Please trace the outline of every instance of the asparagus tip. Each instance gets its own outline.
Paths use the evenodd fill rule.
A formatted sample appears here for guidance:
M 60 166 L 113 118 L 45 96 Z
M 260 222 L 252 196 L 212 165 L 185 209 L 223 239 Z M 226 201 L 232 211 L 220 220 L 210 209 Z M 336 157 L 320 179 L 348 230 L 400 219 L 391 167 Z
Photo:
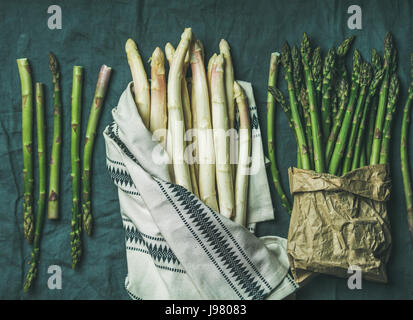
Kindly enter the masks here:
M 225 55 L 229 55 L 230 53 L 230 47 L 228 43 L 225 39 L 221 39 L 220 44 L 219 42 L 219 46 L 220 52 L 224 54 Z
M 184 39 L 190 41 L 192 40 L 192 28 L 188 27 L 190 28 L 185 28 L 183 33 L 182 34 L 181 39 L 184 40 Z
M 165 53 L 166 57 L 170 64 L 171 64 L 173 57 L 175 53 L 175 49 L 171 43 L 169 41 L 165 46 Z
M 56 56 L 51 52 L 49 52 L 49 68 L 52 74 L 55 74 L 59 72 L 59 68 Z
M 126 41 L 125 47 L 125 51 L 128 53 L 129 52 L 137 51 L 137 46 L 134 40 L 130 38 Z

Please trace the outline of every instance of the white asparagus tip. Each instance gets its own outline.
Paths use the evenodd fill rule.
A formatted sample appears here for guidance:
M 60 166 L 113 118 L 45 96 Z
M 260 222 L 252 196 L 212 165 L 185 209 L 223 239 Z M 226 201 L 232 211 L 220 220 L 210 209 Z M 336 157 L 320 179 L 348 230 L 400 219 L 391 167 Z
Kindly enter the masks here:
M 223 72 L 223 66 L 225 62 L 224 58 L 222 54 L 216 55 L 215 53 L 215 59 L 214 57 L 213 64 L 211 65 L 215 66 L 216 69 L 214 70 L 217 72 Z
M 220 44 L 219 42 L 219 46 L 220 52 L 224 54 L 225 55 L 229 55 L 230 53 L 230 47 L 228 43 L 225 39 L 221 39 Z
M 173 57 L 175 53 L 175 49 L 171 43 L 169 41 L 165 46 L 165 54 L 168 61 L 172 61 Z
M 208 62 L 208 66 L 211 68 L 214 63 L 215 58 L 216 60 L 217 55 L 215 52 L 211 57 Z
M 133 51 L 137 50 L 137 46 L 134 40 L 130 38 L 126 41 L 125 48 L 125 50 L 127 53 Z
M 151 63 L 151 67 L 155 67 L 156 65 L 159 69 L 159 67 L 164 65 L 164 55 L 162 51 L 159 47 L 156 47 L 152 54 L 150 61 Z
M 186 40 L 191 41 L 192 37 L 192 28 L 185 28 L 184 32 L 182 33 L 181 38 L 182 40 Z

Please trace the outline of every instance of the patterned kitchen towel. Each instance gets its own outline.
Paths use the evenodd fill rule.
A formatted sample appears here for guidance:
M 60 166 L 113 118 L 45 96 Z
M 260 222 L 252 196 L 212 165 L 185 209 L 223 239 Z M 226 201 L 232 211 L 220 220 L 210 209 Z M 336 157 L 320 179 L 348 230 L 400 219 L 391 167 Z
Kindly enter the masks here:
M 128 272 L 125 282 L 125 287 L 132 299 L 281 299 L 294 292 L 297 286 L 288 274 L 289 264 L 286 252 L 286 239 L 271 236 L 259 239 L 246 229 L 214 211 L 205 205 L 193 194 L 181 186 L 170 183 L 167 166 L 168 154 L 152 139 L 152 135 L 145 127 L 137 111 L 133 97 L 130 83 L 122 95 L 117 107 L 112 110 L 114 122 L 104 130 L 108 170 L 118 190 L 121 214 L 125 231 Z M 249 211 L 248 215 L 254 215 L 255 211 Z

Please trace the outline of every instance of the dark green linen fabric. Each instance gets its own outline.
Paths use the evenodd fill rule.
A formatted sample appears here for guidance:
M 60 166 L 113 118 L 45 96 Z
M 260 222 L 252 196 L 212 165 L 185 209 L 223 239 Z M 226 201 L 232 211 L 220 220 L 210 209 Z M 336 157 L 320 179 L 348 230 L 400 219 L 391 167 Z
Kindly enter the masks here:
M 129 299 L 123 285 L 127 270 L 124 237 L 120 216 L 117 192 L 106 171 L 104 141 L 101 134 L 105 126 L 111 122 L 111 112 L 131 77 L 123 47 L 129 36 L 137 42 L 143 60 L 147 60 L 156 46 L 163 47 L 169 41 L 176 45 L 184 28 L 191 26 L 197 38 L 203 41 L 207 58 L 217 51 L 220 39 L 225 38 L 231 45 L 236 78 L 253 83 L 263 136 L 266 140 L 266 86 L 270 53 L 281 50 L 282 42 L 299 43 L 304 30 L 310 35 L 314 45 L 321 45 L 323 53 L 351 34 L 358 36 L 354 44 L 367 60 L 373 47 L 383 53 L 383 41 L 386 31 L 392 30 L 399 51 L 401 87 L 401 96 L 395 121 L 391 151 L 393 188 L 389 208 L 393 242 L 392 254 L 388 266 L 389 283 L 385 285 L 364 281 L 361 290 L 348 290 L 347 280 L 326 276 L 318 276 L 296 294 L 298 299 L 413 299 L 413 250 L 407 226 L 400 168 L 399 148 L 401 116 L 410 76 L 409 54 L 413 51 L 413 3 L 409 1 L 331 1 L 300 1 L 294 0 L 272 1 L 209 1 L 205 0 L 193 1 L 86 1 L 74 0 L 68 1 L 0 1 L 0 59 L 2 63 L 0 103 L 0 299 Z M 29 57 L 33 72 L 33 80 L 46 83 L 47 125 L 47 140 L 50 154 L 52 131 L 51 78 L 47 64 L 49 51 L 53 51 L 59 60 L 62 72 L 63 123 L 63 143 L 61 179 L 61 217 L 59 221 L 46 220 L 43 234 L 39 272 L 34 290 L 26 294 L 22 290 L 31 250 L 24 240 L 22 229 L 23 180 L 22 175 L 20 83 L 15 58 Z M 90 238 L 84 236 L 84 254 L 79 270 L 71 270 L 70 245 L 69 239 L 71 210 L 70 155 L 70 101 L 73 65 L 81 65 L 85 67 L 82 125 L 84 135 L 99 68 L 103 63 L 113 67 L 113 73 L 100 124 L 94 152 L 92 181 L 93 193 L 94 235 Z M 283 112 L 277 109 L 275 124 L 277 157 L 284 187 L 288 190 L 287 168 L 295 164 L 295 143 Z M 257 235 L 276 235 L 287 237 L 289 216 L 282 208 L 272 186 L 276 220 L 258 224 Z M 353 4 L 359 4 L 363 11 L 363 30 L 349 30 L 347 26 L 347 8 Z M 49 30 L 47 26 L 47 9 L 52 3 L 62 7 L 62 30 Z M 62 290 L 50 290 L 47 286 L 48 275 L 47 270 L 51 264 L 62 267 Z M 283 90 L 286 85 L 280 76 Z

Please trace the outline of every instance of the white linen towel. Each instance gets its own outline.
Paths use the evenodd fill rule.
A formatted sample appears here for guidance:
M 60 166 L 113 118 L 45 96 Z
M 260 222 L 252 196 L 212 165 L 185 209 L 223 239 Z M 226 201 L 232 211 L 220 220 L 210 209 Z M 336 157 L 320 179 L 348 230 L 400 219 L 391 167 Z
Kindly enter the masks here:
M 145 127 L 137 111 L 133 97 L 130 83 L 123 93 L 117 106 L 112 111 L 114 121 L 104 131 L 108 171 L 118 190 L 121 214 L 124 226 L 127 257 L 128 274 L 125 280 L 125 287 L 132 299 L 208 299 L 212 300 L 245 299 L 282 299 L 296 290 L 297 286 L 288 273 L 289 264 L 286 252 L 286 239 L 272 236 L 257 238 L 245 228 L 222 216 L 205 205 L 193 194 L 181 186 L 170 183 L 167 166 L 168 154 L 152 139 L 152 135 Z M 253 161 L 261 161 L 263 168 L 250 178 L 248 221 L 253 225 L 257 222 L 273 219 L 273 211 L 264 164 L 264 159 L 256 109 L 251 84 L 244 82 L 240 82 L 248 96 L 251 111 L 253 144 L 252 149 Z

